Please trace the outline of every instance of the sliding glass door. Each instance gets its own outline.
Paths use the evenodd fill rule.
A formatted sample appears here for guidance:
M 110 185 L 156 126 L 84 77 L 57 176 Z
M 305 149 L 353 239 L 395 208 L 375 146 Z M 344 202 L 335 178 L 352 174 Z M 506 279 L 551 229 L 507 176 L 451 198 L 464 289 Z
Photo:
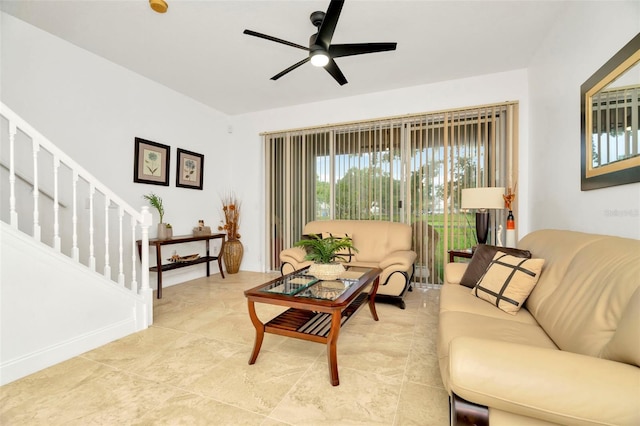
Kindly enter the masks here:
M 415 242 L 414 246 L 418 255 L 416 281 L 436 283 L 442 282 L 443 268 L 448 250 L 470 248 L 477 244 L 475 233 L 475 217 L 472 212 L 462 211 L 460 207 L 462 189 L 489 186 L 514 187 L 513 176 L 515 130 L 514 121 L 517 117 L 517 103 L 433 114 L 406 122 L 409 176 L 407 183 L 407 203 L 410 207 L 407 222 L 412 224 Z M 496 241 L 501 224 L 506 219 L 503 211 L 494 211 L 491 216 L 492 242 Z
M 512 186 L 514 175 L 517 110 L 517 103 L 490 106 L 335 126 L 265 134 L 267 215 L 270 232 L 267 244 L 271 269 L 279 269 L 279 252 L 299 239 L 305 224 L 312 220 L 347 219 L 392 221 L 410 223 L 413 228 L 413 249 L 419 254 L 416 266 L 416 281 L 438 283 L 442 281 L 442 269 L 447 250 L 475 246 L 474 219 L 469 212 L 460 212 L 461 189 L 482 186 Z M 496 213 L 492 218 L 494 225 L 504 220 L 503 213 Z

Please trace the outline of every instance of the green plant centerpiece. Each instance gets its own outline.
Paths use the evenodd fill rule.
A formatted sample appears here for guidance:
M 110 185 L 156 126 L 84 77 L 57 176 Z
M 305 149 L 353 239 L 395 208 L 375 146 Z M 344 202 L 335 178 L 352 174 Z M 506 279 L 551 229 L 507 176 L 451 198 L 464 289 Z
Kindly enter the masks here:
M 298 241 L 293 245 L 306 249 L 307 253 L 304 259 L 314 262 L 310 266 L 309 273 L 319 279 L 324 280 L 336 280 L 345 270 L 342 263 L 345 252 L 359 252 L 354 246 L 351 238 L 345 237 L 339 238 L 331 236 L 324 238 L 315 234 L 311 234 L 309 238 Z
M 152 192 L 148 194 L 143 195 L 143 198 L 149 202 L 150 206 L 154 208 L 158 211 L 159 217 L 157 239 L 168 239 L 172 238 L 173 231 L 171 225 L 163 223 L 163 219 L 165 212 L 163 204 L 163 201 L 161 197 Z

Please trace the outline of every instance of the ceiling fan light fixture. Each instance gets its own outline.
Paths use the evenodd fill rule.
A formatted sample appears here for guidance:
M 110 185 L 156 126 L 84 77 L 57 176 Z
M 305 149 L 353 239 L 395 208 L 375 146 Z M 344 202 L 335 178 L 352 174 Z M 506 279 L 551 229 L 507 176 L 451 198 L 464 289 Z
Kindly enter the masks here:
M 335 80 L 341 86 L 348 83 L 346 78 L 335 61 L 335 58 L 396 50 L 397 42 L 369 43 L 332 44 L 333 35 L 345 0 L 331 0 L 326 12 L 319 11 L 313 12 L 310 16 L 311 23 L 317 28 L 317 32 L 309 37 L 308 47 L 268 35 L 245 29 L 243 33 L 249 35 L 296 48 L 308 52 L 306 57 L 273 76 L 271 80 L 277 80 L 310 61 L 313 66 L 324 68 Z
M 310 53 L 310 60 L 311 64 L 317 67 L 322 67 L 326 66 L 329 62 L 329 57 L 327 53 L 325 51 L 321 50 L 315 50 Z
M 164 13 L 166 12 L 168 8 L 168 4 L 163 0 L 149 0 L 150 6 L 155 12 L 160 13 Z

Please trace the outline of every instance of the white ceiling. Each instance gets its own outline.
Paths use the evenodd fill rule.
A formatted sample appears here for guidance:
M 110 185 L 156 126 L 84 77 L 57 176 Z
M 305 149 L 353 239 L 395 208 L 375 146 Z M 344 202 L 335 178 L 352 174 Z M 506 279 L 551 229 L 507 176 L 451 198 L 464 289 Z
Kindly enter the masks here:
M 151 10 L 147 0 L 44 0 L 2 0 L 0 7 L 3 11 L 83 48 L 225 113 L 231 115 L 387 90 L 527 67 L 540 42 L 547 34 L 557 15 L 566 5 L 565 1 L 388 1 L 346 0 L 333 39 L 333 43 L 398 42 L 397 51 L 340 58 L 335 59 L 349 82 L 340 87 L 327 72 L 308 63 L 274 82 L 269 78 L 305 57 L 306 51 L 242 34 L 245 28 L 304 45 L 315 30 L 308 17 L 313 11 L 326 9 L 330 1 L 274 1 L 168 0 L 169 11 L 162 15 Z

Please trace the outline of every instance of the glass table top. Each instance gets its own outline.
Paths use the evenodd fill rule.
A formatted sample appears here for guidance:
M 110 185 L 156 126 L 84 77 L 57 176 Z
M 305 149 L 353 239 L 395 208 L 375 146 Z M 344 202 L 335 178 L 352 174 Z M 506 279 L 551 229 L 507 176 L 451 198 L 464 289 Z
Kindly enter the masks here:
M 335 300 L 353 285 L 357 283 L 359 279 L 362 275 L 370 270 L 369 268 L 349 268 L 337 280 L 329 281 L 320 280 L 308 274 L 304 271 L 285 277 L 270 284 L 261 289 L 260 291 L 299 297 L 329 300 Z

